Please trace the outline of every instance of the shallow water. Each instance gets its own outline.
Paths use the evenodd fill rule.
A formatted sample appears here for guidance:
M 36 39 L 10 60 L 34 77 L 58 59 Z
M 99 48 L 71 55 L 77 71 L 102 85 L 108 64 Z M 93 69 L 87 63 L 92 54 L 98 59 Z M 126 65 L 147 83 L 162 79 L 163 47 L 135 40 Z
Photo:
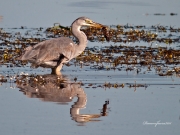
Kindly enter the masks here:
M 4 135 L 37 134 L 68 134 L 104 134 L 111 135 L 124 134 L 160 134 L 167 135 L 171 134 L 178 135 L 180 122 L 180 83 L 179 74 L 168 76 L 159 76 L 153 66 L 150 72 L 147 67 L 141 67 L 141 72 L 137 74 L 136 70 L 126 71 L 126 65 L 122 66 L 122 70 L 99 70 L 90 68 L 90 66 L 64 66 L 62 73 L 68 82 L 61 85 L 56 85 L 56 83 L 47 83 L 45 86 L 34 82 L 31 80 L 27 81 L 30 77 L 24 78 L 26 86 L 17 82 L 17 75 L 21 78 L 24 74 L 44 76 L 50 74 L 51 70 L 41 68 L 35 69 L 31 69 L 29 64 L 23 67 L 9 67 L 1 64 L 0 75 L 6 78 L 7 82 L 0 83 L 0 133 Z M 80 16 L 87 16 L 100 23 L 108 25 L 115 25 L 119 24 L 124 25 L 128 24 L 133 25 L 146 25 L 144 26 L 158 25 L 180 27 L 179 9 L 180 1 L 167 1 L 162 0 L 158 1 L 128 1 L 114 0 L 110 2 L 106 1 L 75 1 L 62 2 L 54 0 L 50 1 L 6 1 L 4 0 L 0 2 L 0 27 L 12 33 L 17 31 L 24 32 L 20 27 L 24 25 L 28 29 L 34 32 L 34 28 L 43 27 L 50 27 L 56 22 L 60 23 L 64 26 L 69 26 L 73 20 Z M 115 43 L 88 42 L 88 47 L 111 45 Z M 123 44 L 132 46 L 137 45 L 149 45 L 143 42 L 137 43 L 131 44 Z M 171 45 L 172 48 L 178 48 L 179 42 Z M 156 13 L 166 14 L 164 15 L 153 15 Z M 170 13 L 177 13 L 177 15 L 171 16 Z M 179 37 L 179 33 L 175 33 L 176 37 Z M 51 77 L 52 81 L 56 76 Z M 162 125 L 167 122 L 169 124 Z M 107 101 L 109 104 L 104 103 Z M 156 126 L 154 125 L 160 123 Z

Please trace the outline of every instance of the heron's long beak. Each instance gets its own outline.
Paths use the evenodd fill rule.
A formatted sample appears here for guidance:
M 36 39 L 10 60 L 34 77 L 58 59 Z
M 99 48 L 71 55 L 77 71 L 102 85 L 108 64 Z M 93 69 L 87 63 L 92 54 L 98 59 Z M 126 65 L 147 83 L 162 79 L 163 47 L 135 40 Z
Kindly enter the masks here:
M 89 25 L 91 26 L 96 27 L 99 28 L 107 27 L 103 25 L 95 22 L 94 22 Z

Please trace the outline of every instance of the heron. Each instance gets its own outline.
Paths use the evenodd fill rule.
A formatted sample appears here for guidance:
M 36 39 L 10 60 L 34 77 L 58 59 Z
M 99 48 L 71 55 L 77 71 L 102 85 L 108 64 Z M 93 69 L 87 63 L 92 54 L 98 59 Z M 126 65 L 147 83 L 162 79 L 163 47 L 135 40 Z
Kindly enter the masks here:
M 78 17 L 71 25 L 71 29 L 72 33 L 78 40 L 78 44 L 74 43 L 70 38 L 66 37 L 62 37 L 46 40 L 39 43 L 33 46 L 26 47 L 24 53 L 18 58 L 16 59 L 23 61 L 25 60 L 31 63 L 36 67 L 42 66 L 41 67 L 51 68 L 52 70 L 51 74 L 57 74 L 57 75 L 61 74 L 60 71 L 65 63 L 69 62 L 72 59 L 80 55 L 85 49 L 87 45 L 87 38 L 86 34 L 82 31 L 79 29 L 83 26 L 90 26 L 98 28 L 102 28 L 105 27 L 105 26 L 99 23 L 97 23 L 86 17 Z

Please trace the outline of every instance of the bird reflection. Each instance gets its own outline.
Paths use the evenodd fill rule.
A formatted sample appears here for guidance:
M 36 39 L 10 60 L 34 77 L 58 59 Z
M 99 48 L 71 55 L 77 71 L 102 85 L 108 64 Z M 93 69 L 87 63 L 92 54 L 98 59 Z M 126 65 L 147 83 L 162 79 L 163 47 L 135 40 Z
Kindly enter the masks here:
M 16 84 L 17 86 L 20 90 L 25 95 L 30 98 L 38 98 L 43 101 L 54 102 L 58 103 L 59 104 L 67 104 L 72 101 L 74 97 L 77 97 L 77 101 L 71 106 L 70 110 L 70 114 L 73 120 L 79 123 L 85 123 L 91 121 L 101 121 L 97 118 L 99 118 L 102 116 L 107 116 L 107 106 L 109 103 L 109 101 L 105 101 L 105 103 L 102 108 L 102 111 L 98 114 L 80 114 L 80 110 L 84 108 L 85 108 L 87 101 L 87 96 L 80 83 L 74 83 L 69 80 L 66 76 L 58 76 L 54 75 L 50 74 L 52 75 L 46 75 L 26 76 L 25 75 L 17 77 Z

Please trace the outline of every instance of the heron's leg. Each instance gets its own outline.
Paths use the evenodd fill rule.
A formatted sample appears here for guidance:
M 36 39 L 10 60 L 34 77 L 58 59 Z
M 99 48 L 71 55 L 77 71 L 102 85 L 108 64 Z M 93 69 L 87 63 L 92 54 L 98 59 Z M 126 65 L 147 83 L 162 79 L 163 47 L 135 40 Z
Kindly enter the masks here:
M 52 68 L 52 70 L 51 74 L 61 75 L 60 69 L 61 70 L 63 66 L 62 62 L 61 64 L 60 62 L 59 66 L 55 67 L 57 68 Z
M 66 58 L 63 58 L 60 63 L 59 63 L 57 67 L 53 68 L 52 69 L 52 74 L 61 75 L 60 71 L 62 68 L 64 64 L 67 60 Z

